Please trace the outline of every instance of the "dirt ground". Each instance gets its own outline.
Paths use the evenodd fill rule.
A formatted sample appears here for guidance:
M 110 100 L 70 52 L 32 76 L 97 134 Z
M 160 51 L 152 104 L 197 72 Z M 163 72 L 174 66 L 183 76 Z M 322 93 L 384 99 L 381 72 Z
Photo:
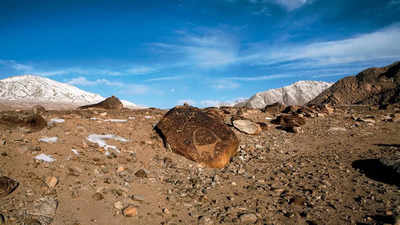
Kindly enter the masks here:
M 10 224 L 35 224 L 31 218 L 36 218 L 44 224 L 69 225 L 184 224 L 328 224 L 395 224 L 400 211 L 400 182 L 379 164 L 379 158 L 400 158 L 400 122 L 387 121 L 387 116 L 399 109 L 381 110 L 369 107 L 339 107 L 331 115 L 321 114 L 313 118 L 308 118 L 300 133 L 291 133 L 275 128 L 270 119 L 276 117 L 254 109 L 246 117 L 254 121 L 267 123 L 268 127 L 260 135 L 246 135 L 232 127 L 241 142 L 238 153 L 224 169 L 205 168 L 166 149 L 161 138 L 153 128 L 167 111 L 154 109 L 113 111 L 93 110 L 49 111 L 43 114 L 46 120 L 59 119 L 38 132 L 31 132 L 25 128 L 0 127 L 0 176 L 6 176 L 19 181 L 19 186 L 13 193 L 0 199 L 0 212 Z M 126 142 L 119 140 L 105 140 L 107 144 L 115 146 L 120 152 L 110 148 L 106 150 L 87 139 L 92 134 L 106 135 L 110 134 L 125 138 Z M 40 153 L 52 157 L 56 161 L 50 162 L 35 159 Z M 56 143 L 49 143 L 38 140 L 47 137 L 57 137 Z M 122 213 L 127 206 L 135 212 L 130 218 Z M 236 110 L 231 109 L 227 117 L 234 115 Z M 360 121 L 356 117 L 369 118 Z

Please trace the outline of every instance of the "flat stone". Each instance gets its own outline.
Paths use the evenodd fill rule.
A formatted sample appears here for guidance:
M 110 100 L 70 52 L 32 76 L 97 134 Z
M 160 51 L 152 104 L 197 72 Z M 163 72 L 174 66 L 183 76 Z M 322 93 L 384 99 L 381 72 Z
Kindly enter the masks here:
M 259 124 L 256 123 L 249 120 L 234 120 L 232 123 L 235 128 L 244 133 L 252 135 L 256 135 L 260 133 L 261 133 L 262 130 Z
M 58 179 L 56 177 L 52 176 L 51 177 L 47 177 L 45 181 L 45 182 L 48 186 L 50 188 L 54 188 L 58 183 Z
M 143 178 L 147 178 L 147 174 L 145 170 L 141 169 L 139 169 L 135 174 L 136 177 Z
M 133 206 L 129 206 L 122 210 L 124 216 L 128 217 L 132 217 L 136 216 L 138 212 L 137 213 L 137 208 Z
M 257 216 L 255 214 L 251 213 L 245 213 L 247 214 L 243 214 L 239 216 L 239 218 L 241 222 L 241 224 L 252 224 L 256 223 L 257 219 Z

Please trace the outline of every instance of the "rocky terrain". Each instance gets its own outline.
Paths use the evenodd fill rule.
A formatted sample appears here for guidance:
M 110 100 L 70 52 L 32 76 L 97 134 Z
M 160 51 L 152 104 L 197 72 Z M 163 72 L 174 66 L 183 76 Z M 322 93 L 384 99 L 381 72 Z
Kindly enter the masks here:
M 302 105 L 306 104 L 332 85 L 333 83 L 324 82 L 316 81 L 300 81 L 288 86 L 257 93 L 247 100 L 236 104 L 235 107 L 241 107 L 256 108 L 261 109 L 268 105 L 278 102 L 285 105 Z
M 323 109 L 303 108 L 296 109 L 298 113 L 271 113 L 253 109 L 224 107 L 219 109 L 205 109 L 210 113 L 218 114 L 240 140 L 238 151 L 223 169 L 207 168 L 169 150 L 154 128 L 167 112 L 159 109 L 121 110 L 90 109 L 62 111 L 35 111 L 48 122 L 43 126 L 34 126 L 26 118 L 33 112 L 15 111 L 2 111 L 0 119 L 0 178 L 0 208 L 0 219 L 10 224 L 64 224 L 68 225 L 89 224 L 109 225 L 132 224 L 347 224 L 394 224 L 399 221 L 400 205 L 399 177 L 389 163 L 400 158 L 400 107 L 396 106 L 381 111 L 377 107 L 355 106 L 337 107 Z M 21 122 L 14 126 L 4 122 L 10 118 Z M 281 129 L 292 126 L 293 130 Z
M 334 105 L 357 104 L 381 105 L 399 103 L 400 101 L 400 62 L 396 62 L 392 64 L 381 68 L 370 68 L 361 72 L 356 76 L 352 76 L 344 78 L 335 83 L 333 86 L 323 92 L 316 98 L 309 102 L 310 105 L 314 105 L 329 104 Z

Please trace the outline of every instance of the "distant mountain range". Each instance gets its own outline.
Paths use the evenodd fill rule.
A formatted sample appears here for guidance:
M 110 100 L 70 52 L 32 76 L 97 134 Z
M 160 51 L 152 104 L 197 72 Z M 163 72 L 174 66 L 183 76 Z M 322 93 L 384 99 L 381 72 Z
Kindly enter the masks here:
M 320 105 L 324 104 L 339 105 L 362 104 L 369 105 L 380 105 L 400 103 L 400 60 L 390 65 L 379 68 L 370 68 L 365 70 L 354 76 L 345 77 L 323 92 L 309 103 L 311 105 Z
M 299 81 L 291 85 L 280 88 L 268 90 L 266 91 L 257 93 L 247 100 L 236 104 L 235 107 L 240 107 L 244 106 L 250 108 L 257 108 L 261 109 L 268 105 L 278 102 L 287 105 L 304 105 L 317 96 L 332 85 L 334 84 L 332 83 L 316 81 Z
M 5 102 L 19 103 L 26 106 L 30 105 L 39 104 L 65 106 L 61 108 L 75 107 L 84 105 L 97 103 L 104 100 L 105 98 L 97 94 L 84 91 L 71 85 L 59 82 L 43 77 L 31 75 L 25 75 L 21 76 L 15 76 L 0 80 L 0 101 Z M 125 108 L 143 108 L 131 102 L 123 100 L 121 100 Z

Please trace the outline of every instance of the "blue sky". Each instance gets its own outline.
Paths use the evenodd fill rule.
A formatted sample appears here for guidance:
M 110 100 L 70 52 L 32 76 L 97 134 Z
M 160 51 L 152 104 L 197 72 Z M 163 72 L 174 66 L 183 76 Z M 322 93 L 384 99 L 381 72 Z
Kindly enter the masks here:
M 242 0 L 128 0 L 122 1 L 76 0 L 1 0 L 0 5 L 0 79 L 15 75 L 30 74 L 45 76 L 55 80 L 72 84 L 84 90 L 101 94 L 106 97 L 112 95 L 143 105 L 164 108 L 168 108 L 186 101 L 200 107 L 205 107 L 223 101 L 228 102 L 236 99 L 249 97 L 257 92 L 288 85 L 299 80 L 335 81 L 343 77 L 357 73 L 364 68 L 389 64 L 400 59 L 400 0 Z

